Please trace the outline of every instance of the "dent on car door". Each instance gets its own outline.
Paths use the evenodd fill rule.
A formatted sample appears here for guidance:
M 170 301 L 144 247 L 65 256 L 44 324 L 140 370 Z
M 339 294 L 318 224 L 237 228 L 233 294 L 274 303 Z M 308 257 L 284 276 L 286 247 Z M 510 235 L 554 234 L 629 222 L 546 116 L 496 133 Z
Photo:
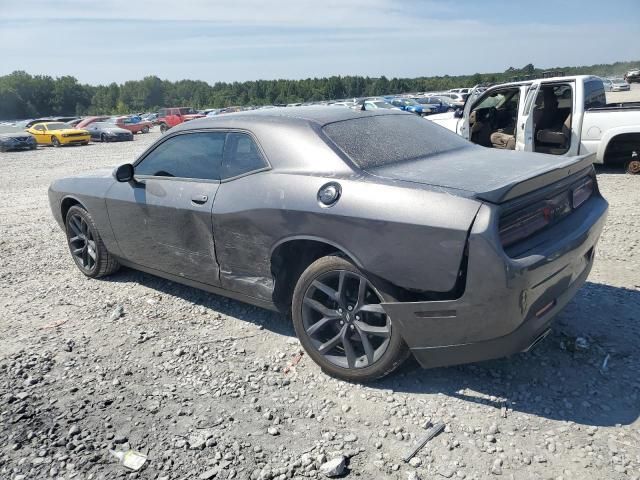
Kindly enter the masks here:
M 115 183 L 107 193 L 107 206 L 111 223 L 121 251 L 124 258 L 136 264 L 211 285 L 219 285 L 219 270 L 213 237 L 212 206 L 219 187 L 219 176 L 225 137 L 223 133 L 201 132 L 175 134 L 158 145 L 135 164 L 135 180 L 131 182 Z
M 246 200 L 270 194 L 266 191 L 262 175 L 269 165 L 262 151 L 253 137 L 246 133 L 234 132 L 227 135 L 221 173 L 223 181 L 213 208 L 213 218 L 218 257 L 221 268 L 221 283 L 224 288 L 258 298 L 271 299 L 273 284 L 268 259 L 272 239 L 269 234 L 273 227 L 272 220 L 265 212 L 263 201 Z

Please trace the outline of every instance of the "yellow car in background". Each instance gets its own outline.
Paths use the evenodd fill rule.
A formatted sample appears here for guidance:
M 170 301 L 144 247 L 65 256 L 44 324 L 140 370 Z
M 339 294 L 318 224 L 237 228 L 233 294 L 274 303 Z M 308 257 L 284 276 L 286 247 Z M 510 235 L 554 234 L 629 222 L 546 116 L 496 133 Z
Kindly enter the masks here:
M 29 128 L 26 131 L 34 136 L 38 144 L 47 145 L 51 145 L 58 147 L 64 145 L 79 144 L 88 145 L 90 138 L 90 134 L 87 130 L 74 128 L 67 124 L 62 122 L 41 122 L 33 125 Z

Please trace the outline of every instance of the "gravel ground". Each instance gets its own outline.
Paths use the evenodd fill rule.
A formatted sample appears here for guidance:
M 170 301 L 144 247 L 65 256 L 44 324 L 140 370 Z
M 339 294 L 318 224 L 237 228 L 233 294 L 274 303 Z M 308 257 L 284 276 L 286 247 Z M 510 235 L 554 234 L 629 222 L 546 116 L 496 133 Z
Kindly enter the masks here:
M 469 366 L 422 370 L 411 360 L 391 378 L 363 387 L 328 378 L 301 351 L 290 324 L 276 314 L 127 269 L 104 280 L 88 280 L 74 267 L 62 233 L 50 215 L 46 190 L 52 178 L 129 161 L 159 134 L 137 135 L 134 142 L 0 154 L 0 339 L 0 479 L 248 479 L 323 478 L 333 466 L 349 478 L 434 479 L 442 478 L 585 479 L 638 479 L 640 475 L 640 261 L 637 256 L 640 236 L 639 178 L 608 170 L 599 171 L 600 186 L 611 205 L 609 220 L 600 243 L 596 264 L 587 284 L 558 319 L 553 333 L 531 353 Z M 447 428 L 406 465 L 401 458 L 419 438 L 428 422 L 444 422 Z M 149 456 L 139 472 L 125 469 L 107 450 L 125 451 L 131 448 Z

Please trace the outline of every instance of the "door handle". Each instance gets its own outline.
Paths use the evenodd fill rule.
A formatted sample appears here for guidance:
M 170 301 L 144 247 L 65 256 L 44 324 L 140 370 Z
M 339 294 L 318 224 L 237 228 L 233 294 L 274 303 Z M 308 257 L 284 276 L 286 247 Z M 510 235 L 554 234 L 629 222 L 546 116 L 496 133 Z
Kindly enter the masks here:
M 198 195 L 193 195 L 191 198 L 192 202 L 193 202 L 197 204 L 203 204 L 207 202 L 208 198 L 208 196 L 204 194 L 196 194 Z

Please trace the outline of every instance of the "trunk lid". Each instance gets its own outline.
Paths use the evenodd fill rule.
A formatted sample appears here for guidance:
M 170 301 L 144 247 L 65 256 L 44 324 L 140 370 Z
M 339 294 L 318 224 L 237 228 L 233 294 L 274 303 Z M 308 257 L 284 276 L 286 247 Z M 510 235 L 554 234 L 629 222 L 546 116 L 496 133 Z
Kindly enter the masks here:
M 470 196 L 493 203 L 501 203 L 526 194 L 563 179 L 589 167 L 592 162 L 592 154 L 573 157 L 564 157 L 535 153 L 500 150 L 471 146 L 419 159 L 402 162 L 366 169 L 368 173 L 383 178 L 416 183 L 468 192 Z

